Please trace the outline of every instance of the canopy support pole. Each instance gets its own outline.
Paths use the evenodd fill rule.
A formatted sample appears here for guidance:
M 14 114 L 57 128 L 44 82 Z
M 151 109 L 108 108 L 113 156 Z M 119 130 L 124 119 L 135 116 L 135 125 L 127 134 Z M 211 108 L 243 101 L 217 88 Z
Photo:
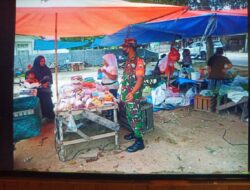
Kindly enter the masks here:
M 58 100 L 59 95 L 58 90 L 58 52 L 57 54 L 58 44 L 57 29 L 57 19 L 58 15 L 59 14 L 55 13 L 55 77 L 56 93 L 57 102 Z

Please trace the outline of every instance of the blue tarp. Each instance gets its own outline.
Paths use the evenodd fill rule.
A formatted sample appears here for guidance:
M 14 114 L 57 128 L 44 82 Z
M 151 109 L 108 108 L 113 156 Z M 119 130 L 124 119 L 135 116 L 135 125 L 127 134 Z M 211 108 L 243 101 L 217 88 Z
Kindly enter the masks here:
M 194 17 L 163 21 L 159 22 L 151 23 L 140 24 L 140 27 L 149 30 L 155 30 L 161 32 L 171 32 L 176 33 L 180 35 L 184 38 L 199 37 L 204 35 L 208 36 L 212 36 L 231 35 L 247 33 L 248 31 L 248 16 L 222 15 L 214 14 L 214 13 L 210 14 L 199 16 Z
M 186 38 L 198 37 L 207 36 L 217 36 L 228 35 L 243 34 L 248 32 L 248 17 L 246 16 L 231 15 L 210 13 L 211 14 L 207 14 L 186 18 L 182 18 L 170 20 L 166 20 L 158 22 L 154 22 L 138 24 L 127 27 L 109 36 L 107 36 L 97 45 L 102 46 L 115 46 L 121 45 L 126 37 L 132 37 L 136 38 L 139 44 L 152 42 L 173 41 L 179 38 L 185 39 Z
M 168 32 L 164 32 L 148 29 L 139 27 L 141 26 L 139 25 L 130 25 L 130 26 L 123 29 L 112 35 L 107 36 L 105 37 L 97 43 L 96 42 L 95 47 L 100 46 L 119 46 L 122 44 L 123 44 L 125 38 L 130 37 L 137 39 L 137 43 L 139 44 L 143 44 L 153 42 L 172 41 L 181 37 L 181 36 L 176 33 Z
M 93 43 L 91 44 L 89 48 L 92 48 L 99 47 L 100 42 L 101 44 L 102 38 L 95 38 Z
M 51 50 L 55 49 L 55 41 L 53 40 L 35 40 L 34 46 L 34 50 Z M 66 49 L 71 48 L 84 46 L 89 43 L 89 41 L 77 42 L 70 42 L 58 41 L 58 49 Z

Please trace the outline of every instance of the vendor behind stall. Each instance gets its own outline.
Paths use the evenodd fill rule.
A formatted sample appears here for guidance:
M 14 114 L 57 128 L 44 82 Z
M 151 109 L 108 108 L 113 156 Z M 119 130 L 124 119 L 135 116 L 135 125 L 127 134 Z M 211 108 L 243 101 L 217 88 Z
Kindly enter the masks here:
M 173 47 L 171 47 L 171 49 L 167 56 L 165 56 L 160 60 L 158 65 L 161 72 L 163 74 L 165 73 L 166 76 L 172 75 L 174 71 L 175 68 L 174 65 L 179 59 L 180 58 L 180 54 L 179 54 L 178 50 Z
M 104 66 L 100 69 L 99 68 L 98 72 L 102 72 L 102 85 L 106 87 L 110 92 L 110 94 L 111 92 L 116 99 L 117 97 L 117 91 L 119 87 L 119 84 L 117 79 L 118 77 L 118 68 L 116 56 L 113 54 L 105 54 L 103 57 L 104 62 Z
M 227 57 L 223 56 L 223 50 L 222 48 L 218 48 L 217 47 L 216 52 L 208 61 L 207 67 L 209 83 L 208 81 L 208 89 L 211 90 L 215 89 L 219 89 L 221 85 L 225 83 L 228 79 L 230 79 L 227 74 L 227 71 L 232 68 L 233 65 Z
M 47 119 L 49 121 L 53 121 L 55 117 L 55 115 L 53 109 L 53 105 L 51 97 L 52 97 L 51 85 L 53 82 L 52 78 L 52 74 L 50 70 L 46 65 L 45 58 L 42 56 L 37 56 L 34 61 L 33 67 L 31 71 L 34 72 L 35 76 L 41 85 L 41 88 L 38 88 L 37 96 L 39 97 L 42 113 L 43 118 Z
M 156 75 L 161 75 L 162 72 L 160 71 L 159 64 L 162 59 L 163 61 L 166 56 L 166 54 L 162 54 L 160 57 L 160 58 L 157 62 L 154 69 L 153 74 Z
M 183 67 L 188 68 L 192 67 L 192 61 L 190 53 L 190 50 L 188 49 L 184 49 L 182 54 L 183 58 L 181 62 L 182 66 Z

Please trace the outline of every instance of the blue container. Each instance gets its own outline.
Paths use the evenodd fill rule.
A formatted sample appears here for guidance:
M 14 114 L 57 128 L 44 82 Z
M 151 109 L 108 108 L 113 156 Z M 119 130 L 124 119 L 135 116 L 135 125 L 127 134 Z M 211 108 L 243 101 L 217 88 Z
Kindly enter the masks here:
M 41 111 L 39 98 L 34 96 L 29 96 L 31 97 L 25 97 L 14 99 L 13 104 L 13 112 L 14 110 L 13 116 L 14 114 L 13 123 L 13 134 L 14 142 L 17 142 L 23 139 L 26 139 L 32 137 L 37 136 L 40 134 L 41 124 Z
M 13 134 L 14 142 L 17 142 L 21 140 L 37 136 L 40 134 L 41 124 L 41 119 L 37 116 L 33 114 L 34 115 L 28 115 L 17 117 L 14 118 L 13 127 Z

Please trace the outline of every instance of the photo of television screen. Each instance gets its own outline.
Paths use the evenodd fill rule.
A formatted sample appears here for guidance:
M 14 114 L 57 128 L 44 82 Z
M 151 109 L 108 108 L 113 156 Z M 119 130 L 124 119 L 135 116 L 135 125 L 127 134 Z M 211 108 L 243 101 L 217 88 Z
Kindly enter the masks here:
M 169 4 L 153 1 L 149 3 L 119 0 L 107 1 L 84 1 L 28 0 L 24 1 L 16 0 L 15 36 L 13 62 L 13 117 L 12 121 L 13 131 L 13 171 L 52 172 L 64 173 L 125 174 L 177 175 L 194 174 L 248 174 L 249 147 L 248 114 L 248 16 L 247 3 L 242 1 L 241 5 L 220 2 L 207 4 L 191 1 L 181 4 Z

